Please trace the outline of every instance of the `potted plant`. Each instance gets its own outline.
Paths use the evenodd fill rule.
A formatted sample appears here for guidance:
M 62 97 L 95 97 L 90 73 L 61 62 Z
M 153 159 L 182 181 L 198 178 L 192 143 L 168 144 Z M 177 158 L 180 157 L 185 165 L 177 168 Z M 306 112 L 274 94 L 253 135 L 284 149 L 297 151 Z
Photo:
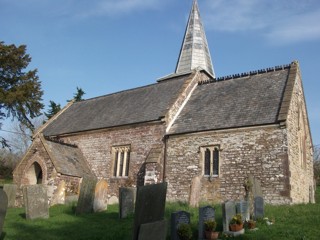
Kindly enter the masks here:
M 251 219 L 247 221 L 246 222 L 247 228 L 250 229 L 254 229 L 256 226 L 256 221 L 255 221 Z
M 218 239 L 219 232 L 215 232 L 215 230 L 217 225 L 216 221 L 212 220 L 208 220 L 204 222 L 205 230 L 205 236 L 207 240 L 214 240 Z
M 235 217 L 234 215 L 230 221 L 230 230 L 234 232 L 235 232 L 239 231 L 243 229 L 243 224 L 242 215 L 240 214 L 236 214 Z
M 178 226 L 177 233 L 178 235 L 180 240 L 190 240 L 192 237 L 192 230 L 190 224 L 182 223 Z

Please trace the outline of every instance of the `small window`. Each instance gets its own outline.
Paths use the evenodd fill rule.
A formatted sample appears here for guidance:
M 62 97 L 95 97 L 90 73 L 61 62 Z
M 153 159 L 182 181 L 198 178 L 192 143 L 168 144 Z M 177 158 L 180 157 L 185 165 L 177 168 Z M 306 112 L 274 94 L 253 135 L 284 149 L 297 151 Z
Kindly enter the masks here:
M 116 177 L 127 177 L 129 172 L 130 152 L 130 146 L 122 146 L 120 147 L 113 147 L 113 157 L 114 161 L 113 166 L 113 176 Z
M 204 176 L 218 176 L 219 174 L 220 169 L 219 165 L 220 157 L 220 151 L 218 146 L 211 146 L 209 147 L 202 147 L 201 150 L 203 162 L 203 170 Z

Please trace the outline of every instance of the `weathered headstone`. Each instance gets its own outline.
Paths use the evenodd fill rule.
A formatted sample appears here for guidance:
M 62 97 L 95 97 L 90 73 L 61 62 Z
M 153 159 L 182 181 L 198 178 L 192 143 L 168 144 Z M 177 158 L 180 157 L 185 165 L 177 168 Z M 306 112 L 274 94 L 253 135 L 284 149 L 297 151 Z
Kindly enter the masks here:
M 51 202 L 51 206 L 58 204 L 65 204 L 65 195 L 66 185 L 64 180 L 61 180 L 54 194 L 53 195 Z
M 6 192 L 4 192 L 1 188 L 0 191 L 0 237 L 1 239 L 2 231 L 3 227 L 6 214 L 8 205 L 8 198 Z
M 241 201 L 236 203 L 236 212 L 242 215 L 242 220 L 245 221 L 250 219 L 250 214 L 249 203 L 246 201 Z
M 39 184 L 35 185 L 24 186 L 23 190 L 23 195 L 26 213 L 26 218 L 29 219 L 45 218 L 49 218 L 49 206 L 48 201 L 47 190 L 46 186 Z
M 164 220 L 165 205 L 166 199 L 167 183 L 162 183 L 158 184 L 155 184 L 139 187 L 138 186 L 135 207 L 134 221 L 133 230 L 133 240 L 138 240 L 140 226 L 143 224 L 161 221 Z
M 119 200 L 117 196 L 111 196 L 108 200 L 108 205 L 117 204 L 119 204 Z
M 8 198 L 8 208 L 11 208 L 15 207 L 16 194 L 17 190 L 17 185 L 15 184 L 4 184 L 3 189 L 4 193 L 5 191 Z
M 222 206 L 223 230 L 225 232 L 229 231 L 229 225 L 230 221 L 235 214 L 236 216 L 236 212 L 235 203 L 234 201 L 228 201 L 224 203 L 223 202 Z
M 136 188 L 119 188 L 119 216 L 121 219 L 124 218 L 129 217 L 127 216 L 134 213 L 135 204 L 136 192 Z
M 179 211 L 171 214 L 171 240 L 179 240 L 179 237 L 177 231 L 179 227 L 179 225 L 183 223 L 188 224 L 190 224 L 190 213 L 189 213 L 185 211 Z
M 256 219 L 263 218 L 264 216 L 264 199 L 261 197 L 255 197 L 254 202 L 254 218 Z
M 207 206 L 199 208 L 199 224 L 198 228 L 199 230 L 198 239 L 204 239 L 204 235 L 205 227 L 204 225 L 205 221 L 211 220 L 215 220 L 215 209 L 213 207 L 209 206 Z
M 96 177 L 92 176 L 85 176 L 82 181 L 81 186 L 80 193 L 76 209 L 76 214 L 91 213 L 93 212 L 93 207 L 95 192 L 95 188 L 97 181 Z
M 96 185 L 95 190 L 95 194 L 93 208 L 94 212 L 99 212 L 103 211 L 107 209 L 108 201 L 108 185 L 107 181 L 102 179 Z
M 139 235 L 138 240 L 151 240 L 149 239 L 156 240 L 165 240 L 166 238 L 166 221 L 164 220 L 160 221 L 154 222 L 151 223 L 141 224 L 139 232 Z
M 201 194 L 200 195 L 201 189 L 201 178 L 198 176 L 197 176 L 192 179 L 190 195 L 189 201 L 189 205 L 192 207 L 198 207 L 199 205 L 200 198 Z

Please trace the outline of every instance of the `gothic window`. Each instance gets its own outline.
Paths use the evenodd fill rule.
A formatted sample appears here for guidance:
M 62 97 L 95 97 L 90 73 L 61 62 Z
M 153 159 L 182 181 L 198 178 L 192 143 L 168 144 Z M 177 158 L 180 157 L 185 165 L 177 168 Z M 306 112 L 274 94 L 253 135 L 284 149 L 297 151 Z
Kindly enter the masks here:
M 302 105 L 301 103 L 300 103 L 298 115 L 298 127 L 299 147 L 298 145 L 299 152 L 299 156 L 301 167 L 304 169 L 306 169 L 306 138 L 305 121 L 303 116 Z
M 130 152 L 130 146 L 120 146 L 118 147 L 113 147 L 113 160 L 114 158 L 113 165 L 113 176 L 116 177 L 127 177 L 129 172 Z
M 209 147 L 202 147 L 201 150 L 203 162 L 203 170 L 204 176 L 217 176 L 219 175 L 219 171 L 220 151 L 218 146 L 211 146 Z

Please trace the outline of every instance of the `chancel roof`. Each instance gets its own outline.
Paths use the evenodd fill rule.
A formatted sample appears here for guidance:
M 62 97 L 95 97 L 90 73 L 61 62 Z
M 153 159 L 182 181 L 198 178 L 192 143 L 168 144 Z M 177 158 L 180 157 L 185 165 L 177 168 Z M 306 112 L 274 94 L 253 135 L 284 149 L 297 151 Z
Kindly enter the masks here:
M 212 130 L 227 129 L 242 127 L 272 124 L 277 122 L 290 69 L 289 65 L 278 69 L 270 69 L 264 72 L 255 72 L 252 74 L 238 75 L 234 78 L 230 76 L 219 80 L 214 80 L 198 85 L 185 106 L 170 129 L 168 134 L 177 134 Z
M 51 136 L 100 129 L 145 122 L 156 121 L 164 117 L 172 103 L 178 96 L 181 88 L 190 75 L 191 74 L 179 76 L 166 81 L 162 81 L 155 84 L 116 93 L 74 103 L 67 109 L 55 120 L 45 128 L 43 132 L 45 136 Z

